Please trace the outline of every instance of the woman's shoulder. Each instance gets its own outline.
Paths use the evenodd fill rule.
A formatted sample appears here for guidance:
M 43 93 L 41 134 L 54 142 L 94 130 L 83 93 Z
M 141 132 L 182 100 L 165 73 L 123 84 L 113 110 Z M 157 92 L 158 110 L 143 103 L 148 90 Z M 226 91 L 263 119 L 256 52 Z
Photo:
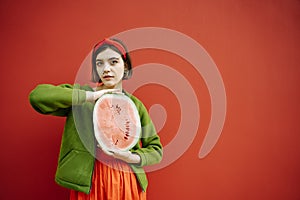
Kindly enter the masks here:
M 94 88 L 93 88 L 88 84 L 81 85 L 76 83 L 75 85 L 74 83 L 74 88 L 76 88 L 88 91 L 94 91 Z
M 123 91 L 125 94 L 127 96 L 133 101 L 140 113 L 141 111 L 143 112 L 147 111 L 146 107 L 145 106 L 141 100 L 137 97 L 132 94 L 128 93 L 128 92 L 123 90 Z
M 143 104 L 141 100 L 132 94 L 127 92 L 128 91 L 123 90 L 123 93 L 127 96 L 136 104 Z

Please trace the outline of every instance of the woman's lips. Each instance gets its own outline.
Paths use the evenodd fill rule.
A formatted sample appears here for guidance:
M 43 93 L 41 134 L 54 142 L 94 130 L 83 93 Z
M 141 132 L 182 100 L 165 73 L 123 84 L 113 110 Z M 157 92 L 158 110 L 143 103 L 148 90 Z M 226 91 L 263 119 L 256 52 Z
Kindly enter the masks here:
M 114 76 L 106 75 L 102 77 L 105 79 L 110 79 L 114 78 Z

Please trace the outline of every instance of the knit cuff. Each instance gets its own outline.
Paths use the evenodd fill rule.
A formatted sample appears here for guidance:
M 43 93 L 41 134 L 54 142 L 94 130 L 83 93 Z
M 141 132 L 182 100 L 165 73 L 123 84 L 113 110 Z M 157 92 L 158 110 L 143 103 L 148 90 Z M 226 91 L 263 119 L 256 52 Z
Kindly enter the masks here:
M 75 105 L 83 104 L 86 100 L 86 91 L 78 89 L 73 89 L 72 98 L 72 104 Z
M 141 167 L 147 165 L 147 160 L 145 154 L 139 149 L 131 152 L 137 154 L 140 156 L 140 163 L 136 164 L 134 164 Z

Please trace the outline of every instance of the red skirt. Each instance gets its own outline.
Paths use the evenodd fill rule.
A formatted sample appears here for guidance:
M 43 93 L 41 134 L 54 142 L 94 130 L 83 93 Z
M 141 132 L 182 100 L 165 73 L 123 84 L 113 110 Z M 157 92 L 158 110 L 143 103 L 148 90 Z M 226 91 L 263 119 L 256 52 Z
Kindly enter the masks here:
M 91 189 L 90 194 L 86 194 L 82 192 L 71 190 L 70 196 L 70 200 L 128 200 L 146 200 L 146 192 L 143 192 L 132 170 L 128 164 L 120 160 L 108 156 L 100 150 L 97 153 L 98 160 L 96 158 L 95 165 L 92 180 L 92 185 Z

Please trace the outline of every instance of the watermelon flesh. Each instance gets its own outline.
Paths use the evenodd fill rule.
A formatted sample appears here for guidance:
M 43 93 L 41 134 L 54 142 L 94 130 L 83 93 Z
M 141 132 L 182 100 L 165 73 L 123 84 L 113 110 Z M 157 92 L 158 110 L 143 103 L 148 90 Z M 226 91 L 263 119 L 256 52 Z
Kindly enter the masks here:
M 95 134 L 101 147 L 105 148 L 112 151 L 116 149 L 125 151 L 130 149 L 135 145 L 139 138 L 140 130 L 139 117 L 137 116 L 137 112 L 133 106 L 134 104 L 126 99 L 122 98 L 118 98 L 114 95 L 110 94 L 111 95 L 104 95 L 105 97 L 99 100 L 101 101 L 97 107 L 95 105 L 96 113 L 96 129 Z

